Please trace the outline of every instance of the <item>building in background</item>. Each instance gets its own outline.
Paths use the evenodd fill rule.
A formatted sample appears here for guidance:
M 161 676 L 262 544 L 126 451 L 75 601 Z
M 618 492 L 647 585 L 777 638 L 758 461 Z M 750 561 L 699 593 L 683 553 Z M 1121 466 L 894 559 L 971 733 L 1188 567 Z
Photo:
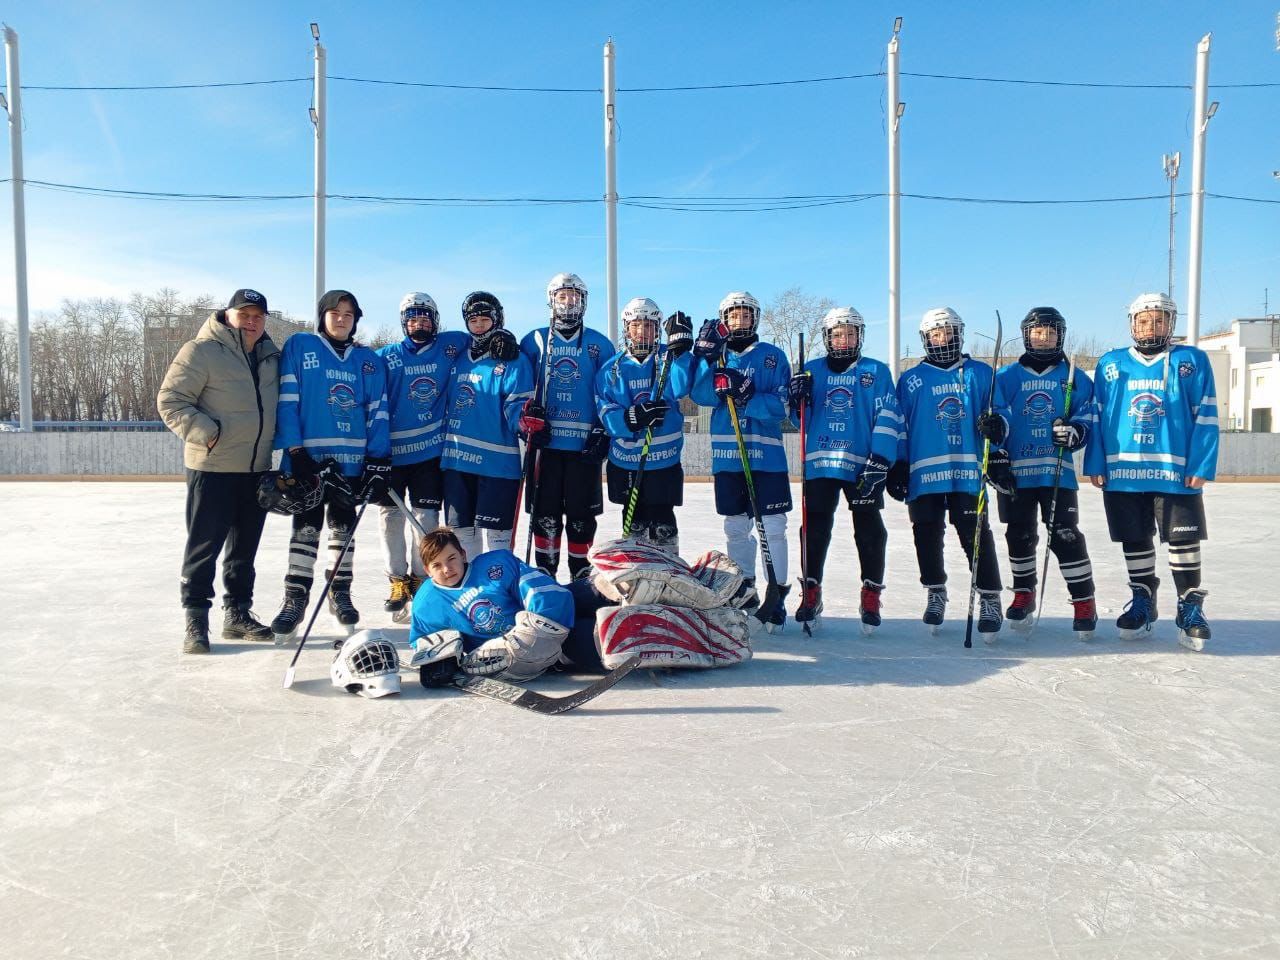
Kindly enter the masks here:
M 1243 318 L 1232 321 L 1230 329 L 1200 337 L 1199 346 L 1209 356 L 1214 373 L 1217 393 L 1220 430 L 1271 433 L 1280 432 L 1280 314 L 1261 318 Z

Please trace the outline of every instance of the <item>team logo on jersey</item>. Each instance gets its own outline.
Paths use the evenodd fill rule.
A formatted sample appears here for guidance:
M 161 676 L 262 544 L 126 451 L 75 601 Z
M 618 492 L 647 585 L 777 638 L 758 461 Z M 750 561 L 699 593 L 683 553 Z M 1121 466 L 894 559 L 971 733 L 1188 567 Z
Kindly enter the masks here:
M 948 424 L 957 424 L 967 416 L 964 405 L 960 398 L 954 395 L 949 395 L 944 397 L 938 402 L 936 420 L 943 421 Z
M 430 405 L 438 395 L 438 387 L 435 380 L 427 376 L 420 376 L 413 379 L 409 386 L 408 393 L 409 398 L 420 405 Z
M 458 389 L 454 406 L 458 409 L 466 409 L 475 406 L 475 390 L 468 384 L 463 384 Z
M 1192 376 L 1194 372 L 1194 365 L 1188 361 L 1181 361 L 1178 366 L 1178 373 L 1181 378 L 1188 378 Z
M 375 371 L 375 365 L 369 361 L 364 361 L 362 364 L 362 372 L 366 375 L 372 375 Z
M 386 365 L 389 370 L 393 370 L 402 366 L 403 362 L 398 354 L 394 352 L 391 352 L 385 355 L 384 360 Z
M 1028 416 L 1034 423 L 1041 423 L 1053 416 L 1054 410 L 1053 398 L 1045 391 L 1037 390 L 1032 392 L 1026 397 L 1022 411 L 1023 416 Z
M 445 355 L 451 360 L 455 359 L 459 353 L 459 349 L 457 345 L 453 343 L 449 343 L 444 348 Z
M 845 413 L 853 406 L 854 400 L 853 394 L 848 388 L 838 387 L 828 390 L 824 405 L 834 413 L 839 414 Z
M 1160 417 L 1165 415 L 1162 399 L 1153 393 L 1145 392 L 1134 395 L 1130 402 L 1129 413 L 1140 424 L 1154 423 Z
M 357 405 L 357 400 L 354 390 L 348 385 L 344 383 L 334 383 L 329 389 L 328 402 L 332 409 L 333 415 L 338 419 L 344 421 L 349 420 L 352 412 Z
M 503 575 L 503 566 L 500 564 L 494 564 L 489 567 L 487 571 L 488 578 L 492 581 L 497 581 L 501 579 Z
M 914 374 L 908 376 L 907 381 L 908 392 L 913 393 L 924 384 L 921 378 Z
M 766 369 L 774 369 L 777 364 L 777 358 L 770 354 L 765 357 L 763 364 Z
M 1117 364 L 1113 362 L 1108 362 L 1103 369 L 1103 375 L 1105 380 L 1109 382 L 1115 382 L 1119 377 L 1119 372 Z
M 874 385 L 874 375 L 870 372 L 864 371 L 859 376 L 859 382 L 862 387 L 869 388 Z
M 512 625 L 501 609 L 490 600 L 480 599 L 469 605 L 466 611 L 467 618 L 477 629 L 482 634 L 494 635 L 505 632 Z
M 551 362 L 551 373 L 553 377 L 560 385 L 571 386 L 581 378 L 576 361 L 570 357 L 566 356 Z
M 317 354 L 314 352 L 306 352 L 304 355 L 303 363 L 302 365 L 304 369 L 312 369 L 316 368 L 320 365 Z
M 594 363 L 598 363 L 600 354 L 599 346 L 595 343 L 587 345 L 587 351 L 588 355 Z

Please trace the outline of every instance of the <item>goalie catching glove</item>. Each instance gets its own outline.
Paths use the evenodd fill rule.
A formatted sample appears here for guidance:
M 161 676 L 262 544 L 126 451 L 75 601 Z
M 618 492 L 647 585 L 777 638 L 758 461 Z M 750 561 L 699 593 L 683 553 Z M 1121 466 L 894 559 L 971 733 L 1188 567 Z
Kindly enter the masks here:
M 504 634 L 486 641 L 478 647 L 462 656 L 459 663 L 464 672 L 474 675 L 489 676 L 508 681 L 519 682 L 535 679 L 557 662 L 561 654 L 561 649 L 569 634 L 568 628 L 552 620 L 527 611 L 519 611 L 515 617 L 515 626 Z

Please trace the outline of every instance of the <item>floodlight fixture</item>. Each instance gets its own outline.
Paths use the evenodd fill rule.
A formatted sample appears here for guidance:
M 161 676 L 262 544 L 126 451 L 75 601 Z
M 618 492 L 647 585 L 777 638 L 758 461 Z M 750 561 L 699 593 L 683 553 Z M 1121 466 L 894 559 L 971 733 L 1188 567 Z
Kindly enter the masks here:
M 318 43 L 320 39 L 320 32 L 318 22 L 310 22 L 310 30 L 314 40 Z

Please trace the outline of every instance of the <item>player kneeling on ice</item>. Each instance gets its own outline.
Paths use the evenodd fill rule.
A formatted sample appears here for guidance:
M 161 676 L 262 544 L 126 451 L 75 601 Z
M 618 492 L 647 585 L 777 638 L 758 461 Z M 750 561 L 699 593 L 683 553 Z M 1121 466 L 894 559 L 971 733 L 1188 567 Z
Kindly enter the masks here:
M 843 494 L 850 508 L 862 582 L 860 611 L 864 634 L 871 634 L 881 623 L 880 596 L 884 583 L 887 532 L 881 515 L 884 507 L 883 490 L 888 471 L 896 458 L 903 424 L 890 371 L 883 362 L 862 356 L 864 320 L 852 307 L 830 309 L 821 323 L 826 356 L 804 364 L 803 370 L 792 377 L 788 389 L 793 421 L 799 426 L 801 408 L 807 408 L 804 495 L 807 513 L 802 541 L 806 575 L 801 603 L 794 616 L 798 623 L 817 623 L 823 610 L 822 581 L 839 497 Z

